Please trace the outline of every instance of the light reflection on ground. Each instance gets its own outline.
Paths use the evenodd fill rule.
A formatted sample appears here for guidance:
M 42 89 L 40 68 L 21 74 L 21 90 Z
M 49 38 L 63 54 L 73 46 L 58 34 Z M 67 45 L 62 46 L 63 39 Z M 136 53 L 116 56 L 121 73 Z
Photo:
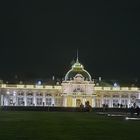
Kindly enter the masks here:
M 125 120 L 140 120 L 140 118 L 136 118 L 132 117 L 134 118 L 130 117 L 125 117 Z

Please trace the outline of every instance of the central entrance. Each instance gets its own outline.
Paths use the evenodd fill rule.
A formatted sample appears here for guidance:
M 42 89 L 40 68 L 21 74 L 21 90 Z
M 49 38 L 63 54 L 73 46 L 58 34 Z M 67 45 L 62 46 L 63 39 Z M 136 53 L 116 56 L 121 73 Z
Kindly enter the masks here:
M 80 99 L 76 99 L 76 107 L 80 107 L 81 103 L 82 103 Z

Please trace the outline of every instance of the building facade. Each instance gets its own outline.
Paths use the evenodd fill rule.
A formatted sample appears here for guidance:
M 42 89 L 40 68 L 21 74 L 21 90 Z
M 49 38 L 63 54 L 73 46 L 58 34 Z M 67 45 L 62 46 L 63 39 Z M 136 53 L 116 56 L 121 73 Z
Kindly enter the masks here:
M 0 84 L 0 105 L 3 106 L 48 106 L 69 107 L 79 107 L 82 103 L 84 106 L 87 100 L 92 107 L 102 107 L 105 105 L 109 107 L 120 107 L 124 108 L 133 106 L 134 104 L 139 105 L 140 97 L 140 88 L 136 87 L 106 87 L 96 86 L 93 81 L 90 74 L 84 69 L 83 65 L 79 63 L 78 58 L 77 58 L 76 62 L 73 64 L 71 69 L 66 73 L 64 81 L 62 81 L 61 85 L 34 85 L 12 84 Z

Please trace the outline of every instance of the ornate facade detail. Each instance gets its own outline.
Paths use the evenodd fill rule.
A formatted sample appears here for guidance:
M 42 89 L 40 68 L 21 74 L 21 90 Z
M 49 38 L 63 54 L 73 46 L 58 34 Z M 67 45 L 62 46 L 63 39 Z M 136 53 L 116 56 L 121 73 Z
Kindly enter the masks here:
M 95 86 L 94 81 L 92 81 L 92 77 L 91 76 L 81 63 L 79 63 L 78 56 L 76 62 L 72 65 L 71 69 L 66 73 L 64 81 L 62 81 L 61 85 L 52 86 L 48 85 L 25 85 L 19 84 L 21 85 L 12 84 L 14 85 L 4 84 L 0 84 L 0 105 L 3 106 L 57 106 L 64 107 L 80 107 L 81 103 L 83 106 L 87 102 L 93 107 L 101 107 L 105 106 L 112 107 L 130 107 L 134 104 L 140 106 L 140 88 L 134 87 L 103 87 Z

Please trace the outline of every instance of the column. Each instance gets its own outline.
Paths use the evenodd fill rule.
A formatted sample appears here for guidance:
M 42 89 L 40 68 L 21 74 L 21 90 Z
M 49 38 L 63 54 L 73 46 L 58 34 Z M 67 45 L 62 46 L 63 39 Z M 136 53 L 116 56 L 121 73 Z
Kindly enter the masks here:
M 85 106 L 86 98 L 84 95 L 83 98 L 82 104 Z
M 8 106 L 8 97 L 6 95 L 4 98 L 4 105 L 7 106 Z
M 65 105 L 67 108 L 67 95 L 65 98 Z
M 128 93 L 128 107 L 131 107 L 131 102 L 130 93 Z
M 121 93 L 119 96 L 119 104 L 121 104 Z
M 27 106 L 27 101 L 26 94 L 26 90 L 24 93 L 24 106 Z
M 63 106 L 66 107 L 67 107 L 67 96 L 64 96 L 63 99 L 64 99 L 63 102 Z
M 13 102 L 16 107 L 18 104 L 17 98 L 17 94 L 16 92 L 13 96 Z
M 55 98 L 56 97 L 52 96 L 52 106 L 55 106 Z
M 72 107 L 76 107 L 76 98 L 77 97 L 73 96 L 72 103 Z
M 111 98 L 110 97 L 108 98 L 109 102 L 108 106 L 110 109 L 111 105 Z
M 138 93 L 138 99 L 140 99 L 140 93 Z
M 4 103 L 4 99 L 2 93 L 1 96 L 1 106 L 5 105 L 2 103 Z
M 45 106 L 45 93 L 43 93 L 43 106 Z
M 112 93 L 110 96 L 110 103 L 109 107 L 113 107 L 113 102 Z
M 36 106 L 36 93 L 33 93 L 33 105 Z
M 104 102 L 104 98 L 102 93 L 101 98 L 101 107 L 103 107 Z
M 5 95 L 3 95 L 3 106 L 5 106 Z
M 96 96 L 93 96 L 92 99 L 92 107 L 96 107 Z

